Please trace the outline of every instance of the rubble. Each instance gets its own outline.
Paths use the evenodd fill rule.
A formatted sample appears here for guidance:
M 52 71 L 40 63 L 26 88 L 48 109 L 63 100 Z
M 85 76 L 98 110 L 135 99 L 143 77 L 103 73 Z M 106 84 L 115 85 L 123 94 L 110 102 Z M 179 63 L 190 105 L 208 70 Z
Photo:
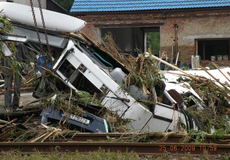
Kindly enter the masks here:
M 189 70 L 184 72 L 191 75 L 196 76 L 196 79 L 192 79 L 185 75 L 181 75 L 178 71 L 170 71 L 165 73 L 164 76 L 166 77 L 168 86 L 180 86 L 175 88 L 184 98 L 184 102 L 187 107 L 187 111 L 191 114 L 199 128 L 208 133 L 212 133 L 218 130 L 223 130 L 227 135 L 229 132 L 229 109 L 230 105 L 229 96 L 229 82 L 228 77 L 228 73 L 230 70 L 229 66 L 224 68 L 208 70 L 207 69 L 195 70 Z
M 0 120 L 0 140 L 15 141 L 43 142 L 49 139 L 60 137 L 71 134 L 77 134 L 76 130 L 83 132 L 158 132 L 180 132 L 187 133 L 191 130 L 200 130 L 210 133 L 221 130 L 228 134 L 230 133 L 229 114 L 230 101 L 229 88 L 230 85 L 229 68 L 220 69 L 214 64 L 215 70 L 190 70 L 186 71 L 166 62 L 159 58 L 152 55 L 141 55 L 136 58 L 119 55 L 115 45 L 110 37 L 106 37 L 108 42 L 101 46 L 89 40 L 86 35 L 82 35 L 65 33 L 55 30 L 47 30 L 47 34 L 40 30 L 36 31 L 36 26 L 27 26 L 32 20 L 26 25 L 19 25 L 13 22 L 10 30 L 1 33 L 2 40 L 6 40 L 12 43 L 18 40 L 26 46 L 32 56 L 32 69 L 27 76 L 23 76 L 23 88 L 32 87 L 35 100 L 23 106 L 22 111 L 16 111 L 13 113 L 3 112 L 0 117 L 5 120 Z M 47 45 L 52 49 L 52 57 L 42 55 L 42 60 L 39 47 L 41 45 L 45 53 L 49 53 Z M 159 71 L 159 63 L 163 63 L 175 71 Z M 4 80 L 0 80 L 1 93 L 3 93 Z M 13 70 L 19 67 L 20 63 L 12 63 Z M 36 36 L 36 32 L 42 35 L 40 42 Z M 26 41 L 17 39 L 17 36 L 26 37 Z M 45 41 L 45 33 L 49 40 L 49 45 Z M 5 45 L 12 50 L 8 43 Z M 83 26 L 78 26 L 80 30 Z

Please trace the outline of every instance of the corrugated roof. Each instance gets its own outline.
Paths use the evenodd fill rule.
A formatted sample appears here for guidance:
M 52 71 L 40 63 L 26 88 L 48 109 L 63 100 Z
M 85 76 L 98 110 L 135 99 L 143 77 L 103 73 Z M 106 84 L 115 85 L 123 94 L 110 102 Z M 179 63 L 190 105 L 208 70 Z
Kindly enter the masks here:
M 156 10 L 175 9 L 180 9 L 197 8 L 218 7 L 225 7 L 230 6 L 230 0 L 74 0 L 74 2 L 70 10 L 70 12 L 104 12 L 125 11 L 130 11 L 151 10 Z

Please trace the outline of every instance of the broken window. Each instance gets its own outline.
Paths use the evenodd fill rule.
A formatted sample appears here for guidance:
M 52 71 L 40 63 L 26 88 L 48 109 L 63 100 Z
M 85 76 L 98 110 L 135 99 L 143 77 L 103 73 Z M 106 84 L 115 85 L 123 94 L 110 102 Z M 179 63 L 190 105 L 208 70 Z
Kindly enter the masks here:
M 67 82 L 68 80 L 75 88 L 79 90 L 83 90 L 89 92 L 90 94 L 94 94 L 96 93 L 97 95 L 101 94 L 101 91 L 88 80 L 82 73 L 83 73 L 87 70 L 86 69 L 82 64 L 78 67 L 78 69 L 73 66 L 68 60 L 64 60 L 64 61 L 61 66 L 60 66 L 58 70 L 67 78 Z
M 201 58 L 201 60 L 221 61 L 222 60 L 229 60 L 230 53 L 229 49 L 230 45 L 230 40 L 228 39 L 222 39 L 220 40 L 216 39 L 214 40 L 199 40 L 197 41 L 198 49 L 198 54 Z

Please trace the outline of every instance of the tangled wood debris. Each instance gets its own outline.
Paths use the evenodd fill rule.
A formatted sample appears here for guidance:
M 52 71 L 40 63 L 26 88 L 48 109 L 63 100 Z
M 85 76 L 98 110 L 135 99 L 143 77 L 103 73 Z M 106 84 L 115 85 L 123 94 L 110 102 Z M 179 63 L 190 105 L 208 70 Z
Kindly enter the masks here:
M 64 93 L 57 92 L 55 100 L 51 97 L 45 97 L 40 100 L 40 106 L 36 111 L 34 107 L 31 112 L 25 111 L 29 114 L 22 114 L 21 118 L 14 118 L 18 115 L 13 115 L 3 116 L 9 118 L 9 121 L 1 120 L 0 133 L 0 139 L 3 140 L 18 142 L 22 141 L 35 142 L 53 141 L 60 139 L 64 140 L 67 139 L 73 135 L 78 133 L 82 130 L 71 128 L 66 122 L 66 120 L 62 120 L 58 123 L 53 123 L 48 125 L 41 124 L 40 119 L 40 113 L 43 108 L 46 108 L 51 106 L 66 113 L 72 113 L 76 115 L 82 115 L 83 113 L 88 111 L 96 115 L 104 118 L 109 122 L 112 132 L 126 132 L 128 131 L 126 127 L 127 120 L 119 118 L 118 116 L 104 107 L 96 97 L 96 96 L 84 91 Z M 187 107 L 186 111 L 195 121 L 199 129 L 208 133 L 228 134 L 230 132 L 228 115 L 226 113 L 230 106 L 228 101 L 229 91 L 225 88 L 220 88 L 215 82 L 204 77 L 196 76 L 195 80 L 185 75 L 177 80 L 180 82 L 188 82 L 200 97 L 204 103 L 205 107 L 201 109 L 199 107 L 188 95 L 184 94 L 182 99 Z M 159 74 L 160 72 L 152 67 L 150 72 L 148 66 L 155 62 L 145 58 L 141 60 L 147 63 L 139 63 L 130 75 L 127 76 L 128 86 L 126 83 L 126 88 L 132 84 L 134 84 L 143 89 L 143 92 L 147 93 L 153 96 L 149 91 L 150 86 L 154 86 L 166 78 Z M 136 141 L 141 141 L 149 138 L 139 136 L 137 140 L 135 137 L 129 137 L 122 140 L 127 141 L 136 139 Z M 159 78 L 152 80 L 144 76 L 156 75 L 152 78 Z M 150 105 L 146 99 L 146 101 L 142 100 L 143 103 Z M 163 101 L 159 96 L 158 101 Z M 24 83 L 25 88 L 28 83 Z M 141 76 L 136 79 L 135 76 Z M 149 100 L 149 102 L 153 102 L 153 100 Z M 139 61 L 140 57 L 136 60 Z
M 87 34 L 63 34 L 58 32 L 54 35 L 48 32 L 48 36 L 52 35 L 55 40 L 50 39 L 50 44 L 41 43 L 30 33 L 26 42 L 16 42 L 22 44 L 28 50 L 26 54 L 33 55 L 29 63 L 19 62 L 14 58 L 10 58 L 4 55 L 3 42 L 0 40 L 0 59 L 6 59 L 11 62 L 7 70 L 22 77 L 22 82 L 21 92 L 33 92 L 32 96 L 35 98 L 13 112 L 8 112 L 4 106 L 1 107 L 0 118 L 0 140 L 12 142 L 40 142 L 70 139 L 80 132 L 123 132 L 121 133 L 132 132 L 140 133 L 147 132 L 144 136 L 129 137 L 118 139 L 128 141 L 148 141 L 148 133 L 160 131 L 161 132 L 167 132 L 162 141 L 170 135 L 178 132 L 183 133 L 202 135 L 207 133 L 218 134 L 230 134 L 230 69 L 226 68 L 226 72 L 214 63 L 215 70 L 208 70 L 204 68 L 194 71 L 181 69 L 153 55 L 140 54 L 138 57 L 134 57 L 120 53 L 111 35 L 105 36 L 105 42 L 99 44 L 91 40 Z M 11 24 L 10 21 L 4 18 L 0 18 L 0 23 L 4 23 L 6 28 L 0 29 L 0 34 L 9 36 L 8 34 L 15 31 L 14 26 L 21 32 L 26 35 L 26 32 L 44 34 L 44 33 L 34 28 L 30 29 L 16 24 Z M 6 91 L 4 87 L 5 83 L 6 66 L 1 65 L 0 82 L 0 90 L 1 96 Z M 14 40 L 5 44 L 11 52 L 15 53 L 17 49 L 14 44 Z M 164 72 L 159 70 L 159 63 L 163 63 L 173 70 Z M 47 54 L 51 49 L 53 53 L 51 58 L 40 54 L 41 49 Z M 22 73 L 22 69 L 28 68 L 25 66 L 28 65 L 30 69 L 24 76 Z M 61 44 L 57 43 L 60 41 L 64 42 Z M 201 71 L 200 75 L 195 75 Z

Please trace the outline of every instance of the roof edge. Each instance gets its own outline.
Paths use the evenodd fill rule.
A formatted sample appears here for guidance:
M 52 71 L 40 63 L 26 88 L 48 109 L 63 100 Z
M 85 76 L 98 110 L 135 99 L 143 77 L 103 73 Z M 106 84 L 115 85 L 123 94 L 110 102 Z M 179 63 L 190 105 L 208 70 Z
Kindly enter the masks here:
M 123 11 L 103 11 L 87 12 L 70 12 L 69 10 L 69 14 L 74 15 L 79 15 L 77 16 L 82 15 L 82 16 L 85 15 L 96 15 L 113 14 L 122 14 L 139 13 L 155 13 L 164 12 L 162 11 L 167 12 L 180 12 L 195 11 L 199 11 L 216 10 L 226 10 L 230 9 L 230 6 L 227 6 L 223 7 L 206 7 L 194 8 L 172 9 L 166 9 L 150 10 L 139 10 Z

